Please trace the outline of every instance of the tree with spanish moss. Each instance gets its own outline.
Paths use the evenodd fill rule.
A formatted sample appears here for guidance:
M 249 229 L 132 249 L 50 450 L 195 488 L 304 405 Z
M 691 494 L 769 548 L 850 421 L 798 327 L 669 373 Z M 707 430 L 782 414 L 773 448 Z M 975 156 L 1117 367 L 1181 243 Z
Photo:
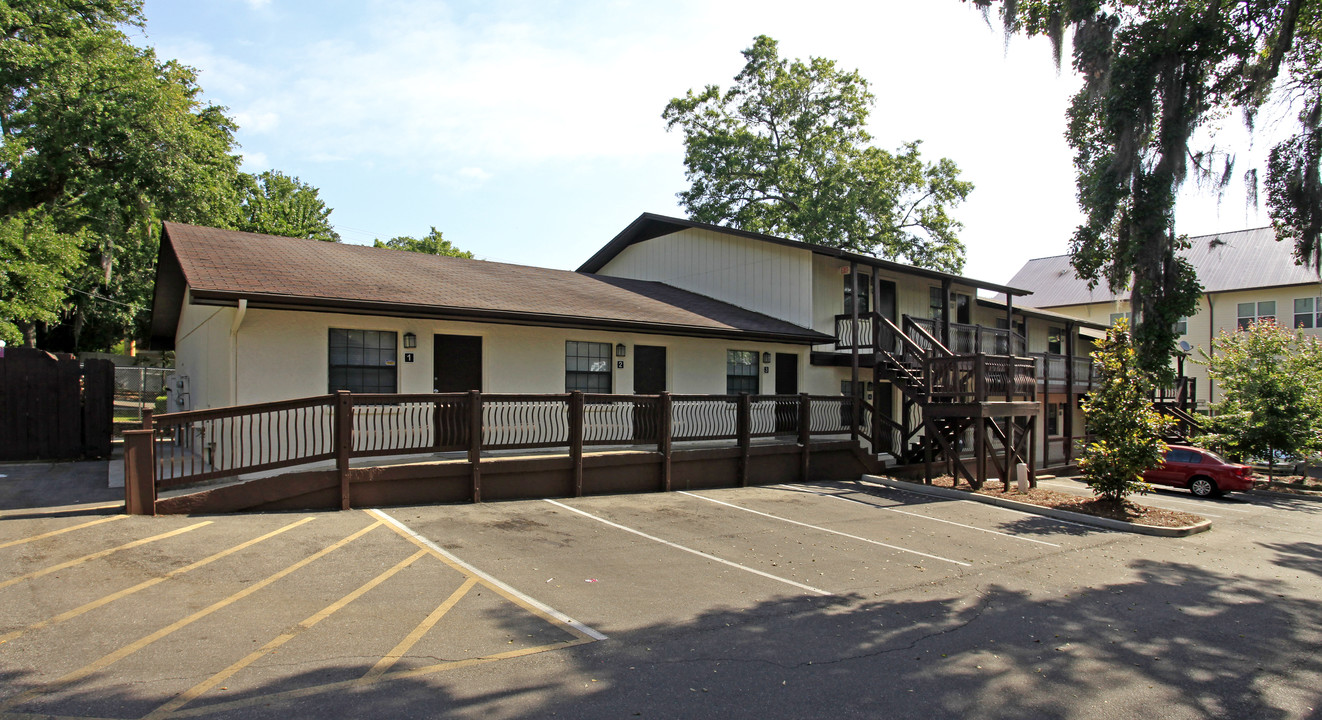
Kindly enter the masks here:
M 1066 135 L 1075 152 L 1079 203 L 1086 217 L 1072 239 L 1073 265 L 1079 276 L 1095 284 L 1104 281 L 1114 291 L 1130 290 L 1135 340 L 1143 368 L 1167 378 L 1176 320 L 1195 311 L 1200 286 L 1190 265 L 1180 255 L 1188 243 L 1178 231 L 1174 212 L 1177 192 L 1190 179 L 1226 186 L 1236 175 L 1234 155 L 1197 141 L 1228 116 L 1239 112 L 1252 130 L 1254 118 L 1270 102 L 1287 103 L 1297 115 L 1294 135 L 1272 150 L 1266 181 L 1267 204 L 1279 239 L 1294 243 L 1299 260 L 1322 267 L 1322 192 L 1319 181 L 1322 139 L 1322 0 L 1039 0 L 965 0 L 985 10 L 998 6 L 1007 35 L 1049 36 L 1059 65 L 1066 35 L 1072 37 L 1073 67 L 1085 81 L 1069 108 Z M 1250 168 L 1243 176 L 1252 197 L 1258 194 L 1258 171 Z
M 972 191 L 972 184 L 959 179 L 959 169 L 952 160 L 924 161 L 917 141 L 905 143 L 893 153 L 873 146 L 865 127 L 874 99 L 866 80 L 855 71 L 842 71 L 829 59 L 789 60 L 779 58 L 776 40 L 760 35 L 743 54 L 747 62 L 727 91 L 713 85 L 671 100 L 663 114 L 669 130 L 679 129 L 684 135 L 686 175 L 691 187 L 677 195 L 692 219 L 872 254 L 956 273 L 963 268 L 964 248 L 957 235 L 962 225 L 949 214 Z

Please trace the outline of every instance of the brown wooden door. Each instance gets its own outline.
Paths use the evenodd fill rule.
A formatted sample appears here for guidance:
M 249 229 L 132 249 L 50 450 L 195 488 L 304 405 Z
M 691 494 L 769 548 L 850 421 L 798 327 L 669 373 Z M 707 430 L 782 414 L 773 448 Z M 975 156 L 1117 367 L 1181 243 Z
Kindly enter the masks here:
M 656 346 L 634 345 L 634 394 L 656 394 L 666 391 L 666 373 L 667 351 L 665 347 Z
M 434 338 L 434 391 L 439 393 L 462 392 L 473 390 L 482 390 L 482 338 L 478 336 L 445 335 L 437 334 Z

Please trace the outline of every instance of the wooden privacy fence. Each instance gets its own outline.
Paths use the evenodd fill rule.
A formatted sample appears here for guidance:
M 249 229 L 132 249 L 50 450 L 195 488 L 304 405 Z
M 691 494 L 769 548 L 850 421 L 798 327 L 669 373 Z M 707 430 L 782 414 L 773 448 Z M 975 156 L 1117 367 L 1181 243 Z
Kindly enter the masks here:
M 733 441 L 741 451 L 739 484 L 746 484 L 749 449 L 752 439 L 781 437 L 802 446 L 801 463 L 806 476 L 811 436 L 851 434 L 856 412 L 851 398 L 838 396 L 782 395 L 699 395 L 511 394 L 455 393 L 433 394 L 353 394 L 343 391 L 333 395 L 267 403 L 147 416 L 142 430 L 125 431 L 126 494 L 130 513 L 151 513 L 158 490 L 204 481 L 334 460 L 340 478 L 341 508 L 349 508 L 349 464 L 352 459 L 427 453 L 464 452 L 471 467 L 471 500 L 481 502 L 482 451 L 565 447 L 573 465 L 575 495 L 582 494 L 583 454 L 586 447 L 606 445 L 651 445 L 661 457 L 663 489 L 670 490 L 670 460 L 674 441 Z M 870 431 L 871 406 L 860 403 L 861 426 Z
M 54 355 L 40 350 L 25 348 L 5 348 L 0 353 L 0 461 L 33 460 L 61 460 L 109 456 L 111 442 L 114 365 L 110 360 L 89 360 L 82 363 L 73 355 Z

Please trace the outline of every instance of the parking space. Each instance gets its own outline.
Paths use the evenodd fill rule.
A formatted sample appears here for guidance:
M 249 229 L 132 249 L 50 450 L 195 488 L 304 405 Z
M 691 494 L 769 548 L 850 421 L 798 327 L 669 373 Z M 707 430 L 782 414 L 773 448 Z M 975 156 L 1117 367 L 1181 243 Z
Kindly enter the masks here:
M 974 698 L 987 716 L 1089 717 L 1052 705 L 1083 688 L 1094 702 L 1113 703 L 1117 717 L 1143 706 L 1154 682 L 1163 684 L 1172 717 L 1218 714 L 1221 664 L 1263 666 L 1293 678 L 1242 707 L 1298 717 L 1322 668 L 1283 650 L 1311 647 L 1317 628 L 1299 621 L 1313 611 L 1321 574 L 1308 569 L 1319 554 L 1304 532 L 1321 504 L 1257 498 L 1213 504 L 1243 527 L 1258 523 L 1282 528 L 1269 542 L 1216 531 L 1188 538 L 1158 539 L 1104 531 L 972 502 L 941 499 L 861 481 L 470 505 L 403 507 L 333 513 L 131 518 L 101 508 L 0 511 L 0 718 L 75 718 L 457 716 L 467 717 L 632 716 L 830 717 L 877 714 L 899 717 L 965 714 Z M 1295 629 L 1270 643 L 1245 640 L 1265 625 Z M 1207 683 L 1165 671 L 1170 654 Z M 1237 634 L 1235 661 L 1215 650 Z M 1226 562 L 1240 564 L 1233 575 L 1218 575 Z
M 278 514 L 205 518 L 37 517 L 32 513 L 0 524 L 0 674 L 0 714 L 140 718 L 206 714 L 378 683 L 573 646 L 602 636 L 466 568 L 374 513 Z M 299 681 L 290 683 L 290 667 L 298 668 Z

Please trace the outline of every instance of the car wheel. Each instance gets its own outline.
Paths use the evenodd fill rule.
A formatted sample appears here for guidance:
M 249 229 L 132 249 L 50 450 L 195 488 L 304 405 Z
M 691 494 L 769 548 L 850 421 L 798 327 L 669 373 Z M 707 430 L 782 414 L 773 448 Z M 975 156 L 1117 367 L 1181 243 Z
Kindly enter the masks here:
M 1211 479 L 1206 477 L 1197 477 L 1190 480 L 1189 488 L 1192 494 L 1199 497 L 1211 497 L 1218 494 L 1218 489 L 1215 482 Z

